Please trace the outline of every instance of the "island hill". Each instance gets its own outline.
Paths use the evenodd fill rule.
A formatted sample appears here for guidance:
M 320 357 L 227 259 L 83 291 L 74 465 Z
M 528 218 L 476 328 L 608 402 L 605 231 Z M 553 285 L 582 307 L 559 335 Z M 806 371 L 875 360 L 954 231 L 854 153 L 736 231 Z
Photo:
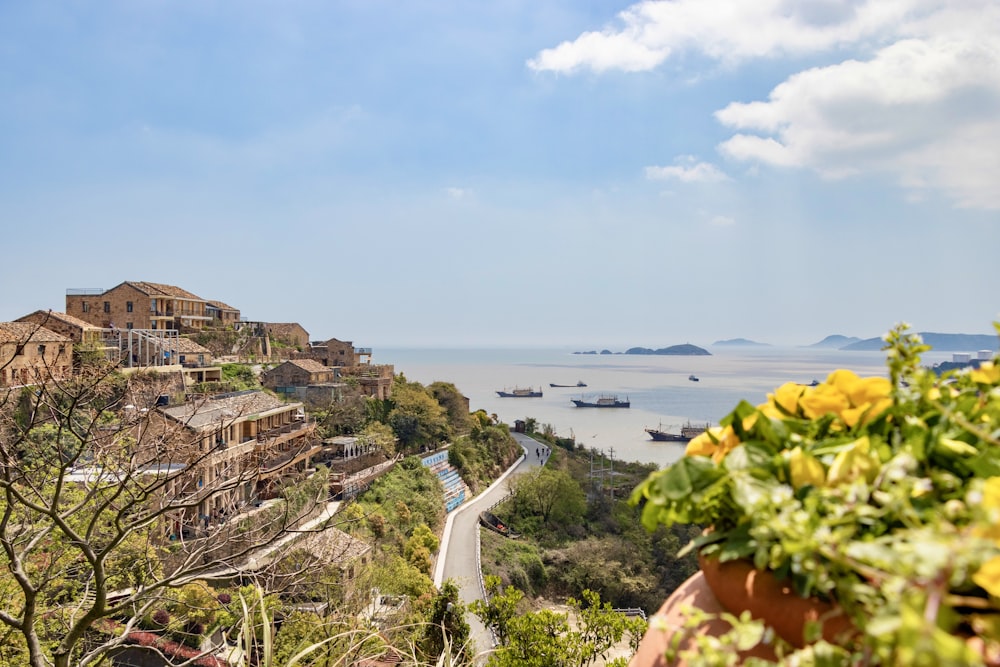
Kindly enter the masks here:
M 607 349 L 603 350 L 599 353 L 595 351 L 575 352 L 573 354 L 590 354 L 594 355 L 598 354 L 605 355 L 617 354 L 638 355 L 665 355 L 688 356 L 699 356 L 710 355 L 711 353 L 700 347 L 690 344 L 684 344 L 656 349 L 641 347 L 636 347 L 630 348 L 623 353 L 613 353 Z
M 954 334 L 927 332 L 918 333 L 925 343 L 937 352 L 962 352 L 998 349 L 998 337 L 994 335 L 964 334 Z M 863 339 L 856 337 L 836 334 L 828 336 L 820 341 L 803 347 L 818 349 L 853 351 L 877 351 L 882 349 L 884 342 L 881 337 Z M 712 355 L 706 349 L 690 344 L 684 344 L 656 349 L 641 347 L 633 347 L 623 352 L 612 352 L 606 349 L 599 351 L 579 351 L 572 354 L 589 355 L 609 355 L 616 354 L 639 355 L 664 355 L 693 356 Z M 712 347 L 770 347 L 769 343 L 763 343 L 743 338 L 714 341 Z

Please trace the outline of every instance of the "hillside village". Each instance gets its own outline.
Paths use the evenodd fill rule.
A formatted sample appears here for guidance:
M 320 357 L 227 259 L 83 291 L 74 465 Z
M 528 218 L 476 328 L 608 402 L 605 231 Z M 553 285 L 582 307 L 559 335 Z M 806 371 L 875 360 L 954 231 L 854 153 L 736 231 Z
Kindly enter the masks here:
M 422 608 L 411 604 L 405 612 L 423 614 L 434 599 L 428 576 L 445 512 L 459 505 L 472 484 L 487 483 L 520 452 L 506 432 L 483 416 L 471 425 L 468 401 L 449 385 L 427 388 L 395 378 L 393 366 L 372 364 L 372 350 L 334 338 L 314 342 L 301 324 L 242 321 L 239 309 L 168 284 L 128 280 L 108 290 L 67 289 L 64 311 L 38 310 L 0 325 L 0 411 L 4 454 L 0 486 L 6 493 L 0 543 L 15 544 L 4 557 L 11 572 L 26 572 L 23 588 L 2 593 L 6 626 L 31 631 L 49 615 L 70 613 L 63 630 L 48 628 L 40 645 L 1 642 L 0 665 L 48 664 L 47 652 L 57 656 L 55 664 L 75 665 L 82 656 L 111 655 L 117 665 L 157 665 L 188 659 L 199 665 L 258 664 L 259 645 L 238 639 L 239 600 L 256 615 L 252 590 L 288 601 L 331 604 L 315 587 L 333 586 L 340 604 L 364 609 L 382 598 L 368 590 L 386 575 L 410 599 L 427 596 Z M 423 468 L 406 473 L 421 486 L 373 510 L 379 516 L 365 519 L 357 509 L 338 515 L 345 503 L 370 487 L 408 455 L 423 452 Z M 453 435 L 470 432 L 475 432 L 460 457 L 480 472 L 465 480 L 436 449 Z M 372 539 L 386 545 L 395 533 L 408 562 L 387 565 L 382 575 L 372 575 Z M 363 641 L 365 659 L 350 664 L 397 664 L 390 640 Z M 476 439 L 489 445 L 494 461 L 480 461 Z M 212 595 L 211 614 L 192 611 L 208 604 L 193 599 Z M 381 422 L 357 417 L 366 410 L 380 412 Z M 88 524 L 101 529 L 84 537 L 76 531 Z M 376 421 L 375 426 L 357 433 L 364 421 Z M 38 533 L 35 540 L 20 542 L 26 533 Z M 445 483 L 426 486 L 435 476 Z M 422 495 L 437 499 L 425 506 Z

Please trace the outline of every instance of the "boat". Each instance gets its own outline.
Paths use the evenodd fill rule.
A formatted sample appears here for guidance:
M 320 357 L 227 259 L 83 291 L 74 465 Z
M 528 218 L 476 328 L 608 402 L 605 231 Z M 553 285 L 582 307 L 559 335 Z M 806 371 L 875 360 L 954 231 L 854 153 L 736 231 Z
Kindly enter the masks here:
M 677 442 L 687 442 L 691 439 L 676 433 L 671 433 L 662 429 L 662 424 L 661 427 L 656 429 L 646 428 L 645 430 L 654 441 Z
M 578 381 L 575 385 L 568 385 L 552 383 L 548 386 L 555 388 L 560 388 L 583 387 L 587 387 L 587 384 L 582 381 Z
M 581 399 L 570 399 L 578 407 L 609 408 L 630 408 L 630 402 L 628 398 L 621 400 L 616 396 L 603 396 L 594 401 L 588 401 Z
M 520 536 L 511 530 L 509 526 L 503 523 L 500 519 L 490 512 L 486 511 L 481 511 L 479 517 L 480 523 L 489 529 L 502 535 L 513 538 Z
M 696 382 L 700 381 L 698 380 L 700 379 L 696 376 L 692 374 L 690 374 L 688 379 L 691 381 Z
M 536 391 L 529 387 L 528 389 L 516 388 L 512 390 L 497 390 L 496 392 L 499 397 L 542 397 L 543 395 L 541 390 Z
M 709 424 L 701 425 L 695 425 L 689 422 L 680 428 L 680 433 L 672 433 L 663 429 L 662 423 L 658 429 L 646 428 L 645 430 L 654 441 L 678 442 L 687 442 L 704 432 L 709 426 Z

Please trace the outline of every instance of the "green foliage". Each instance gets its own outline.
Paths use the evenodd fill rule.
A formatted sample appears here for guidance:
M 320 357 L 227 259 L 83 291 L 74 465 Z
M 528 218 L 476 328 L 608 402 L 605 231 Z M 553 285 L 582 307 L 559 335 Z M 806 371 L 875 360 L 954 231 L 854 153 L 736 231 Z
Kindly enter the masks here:
M 505 427 L 493 424 L 488 421 L 484 424 L 478 419 L 474 421 L 469 435 L 457 439 L 449 449 L 449 461 L 460 473 L 462 477 L 474 494 L 487 486 L 512 464 L 520 455 L 522 450 Z
M 470 629 L 464 617 L 465 607 L 461 604 L 457 585 L 448 579 L 442 584 L 441 588 L 429 603 L 429 609 L 425 615 L 426 621 L 418 645 L 425 659 L 435 662 L 446 652 L 453 656 L 461 656 L 466 652 Z
M 254 389 L 259 389 L 261 386 L 258 377 L 254 372 L 252 366 L 246 364 L 230 363 L 226 363 L 221 365 L 222 380 L 231 391 L 240 391 Z
M 601 602 L 599 594 L 584 590 L 581 601 L 571 598 L 568 602 L 575 622 L 571 626 L 568 615 L 545 609 L 517 615 L 515 611 L 521 598 L 521 592 L 509 586 L 501 592 L 499 579 L 487 578 L 488 603 L 476 602 L 469 609 L 495 631 L 499 645 L 487 663 L 490 667 L 577 667 L 605 659 L 610 649 L 629 633 L 634 638 L 642 637 L 646 623 L 636 622 L 613 610 L 609 604 Z M 631 645 L 636 645 L 639 639 L 630 639 Z
M 452 433 L 465 433 L 470 427 L 471 423 L 468 406 L 468 401 L 452 383 L 437 381 L 428 386 L 428 391 L 445 411 L 447 417 L 449 428 Z
M 586 497 L 578 482 L 566 472 L 545 466 L 520 475 L 512 483 L 514 491 L 513 505 L 520 516 L 534 515 L 540 518 L 543 525 L 559 524 L 568 525 L 579 523 L 586 510 Z
M 939 377 L 918 365 L 923 342 L 901 325 L 886 336 L 889 377 L 861 378 L 846 370 L 837 370 L 815 388 L 790 383 L 776 389 L 761 407 L 741 402 L 719 427 L 690 442 L 686 458 L 652 475 L 634 491 L 632 501 L 643 508 L 642 521 L 648 528 L 692 521 L 711 526 L 713 532 L 691 545 L 724 560 L 743 558 L 788 580 L 799 595 L 832 599 L 846 611 L 861 632 L 832 665 L 863 661 L 875 664 L 965 664 L 969 651 L 956 633 L 972 634 L 989 651 L 1000 651 L 1000 530 L 1000 438 L 995 426 L 1000 422 L 1000 368 L 994 360 L 976 369 Z
M 397 375 L 394 381 L 392 393 L 394 406 L 388 416 L 387 422 L 392 428 L 402 448 L 411 451 L 422 446 L 432 448 L 450 439 L 452 432 L 448 419 L 448 413 L 430 392 L 420 383 L 407 381 L 403 375 Z

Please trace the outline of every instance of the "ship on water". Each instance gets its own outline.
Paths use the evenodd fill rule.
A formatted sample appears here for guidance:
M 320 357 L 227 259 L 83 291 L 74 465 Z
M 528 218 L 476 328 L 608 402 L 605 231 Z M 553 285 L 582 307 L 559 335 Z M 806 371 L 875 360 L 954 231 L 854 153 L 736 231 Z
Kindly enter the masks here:
M 574 385 L 567 385 L 554 383 L 550 383 L 549 387 L 556 388 L 562 388 L 583 387 L 587 387 L 587 384 L 581 380 Z
M 630 408 L 630 402 L 627 397 L 624 401 L 615 396 L 602 396 L 594 401 L 589 401 L 582 399 L 570 399 L 578 407 L 607 408 Z
M 543 395 L 541 390 L 536 391 L 530 387 L 528 388 L 515 388 L 512 390 L 505 389 L 496 391 L 499 397 L 542 397 Z
M 701 425 L 694 425 L 689 422 L 680 428 L 680 433 L 673 433 L 663 429 L 662 423 L 658 429 L 646 428 L 645 430 L 654 441 L 673 442 L 687 442 L 699 435 L 709 428 L 709 424 Z

